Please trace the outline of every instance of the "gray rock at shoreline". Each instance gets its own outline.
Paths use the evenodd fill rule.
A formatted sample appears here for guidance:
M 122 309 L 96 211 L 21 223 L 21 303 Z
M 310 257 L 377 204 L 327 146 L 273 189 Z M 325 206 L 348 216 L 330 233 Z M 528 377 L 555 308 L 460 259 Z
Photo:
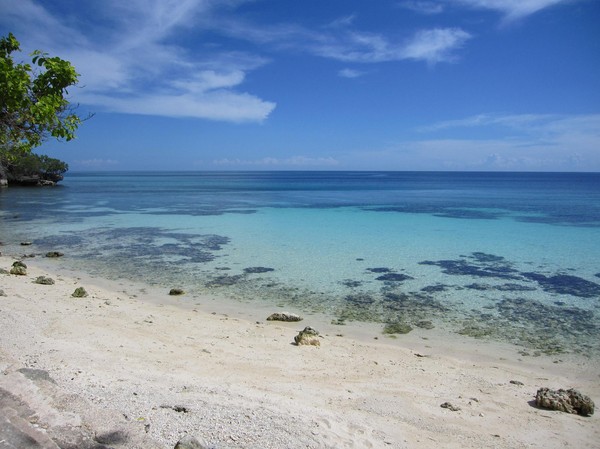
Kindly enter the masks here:
M 297 346 L 303 345 L 320 346 L 320 336 L 319 332 L 314 329 L 310 327 L 306 327 L 301 331 L 299 332 L 297 336 L 295 336 L 294 340 Z
M 169 295 L 173 296 L 177 296 L 184 295 L 185 293 L 185 291 L 183 289 L 179 288 L 173 288 L 169 291 Z
M 536 394 L 535 402 L 538 407 L 586 416 L 593 415 L 595 406 L 593 401 L 587 396 L 574 389 L 563 390 L 565 389 L 553 390 L 544 387 L 539 389 Z
M 47 253 L 46 253 L 45 257 L 50 258 L 56 258 L 64 256 L 64 253 L 57 251 L 51 251 Z
M 291 313 L 287 312 L 276 312 L 272 314 L 267 318 L 267 321 L 275 321 L 292 322 L 296 322 L 301 321 L 304 319 L 302 317 L 296 314 Z

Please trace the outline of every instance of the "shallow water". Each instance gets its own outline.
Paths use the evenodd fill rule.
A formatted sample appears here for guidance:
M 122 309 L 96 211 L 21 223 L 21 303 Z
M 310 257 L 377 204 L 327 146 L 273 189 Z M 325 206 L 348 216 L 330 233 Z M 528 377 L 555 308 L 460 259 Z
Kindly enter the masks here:
M 60 187 L 45 189 L 11 188 L 0 191 L 2 240 L 8 244 L 30 239 L 36 251 L 61 250 L 75 266 L 109 278 L 128 278 L 159 285 L 183 287 L 187 291 L 283 305 L 307 312 L 324 312 L 341 325 L 354 320 L 407 324 L 412 327 L 444 327 L 464 335 L 513 342 L 529 352 L 597 354 L 600 347 L 600 174 L 290 172 L 194 173 L 71 173 Z

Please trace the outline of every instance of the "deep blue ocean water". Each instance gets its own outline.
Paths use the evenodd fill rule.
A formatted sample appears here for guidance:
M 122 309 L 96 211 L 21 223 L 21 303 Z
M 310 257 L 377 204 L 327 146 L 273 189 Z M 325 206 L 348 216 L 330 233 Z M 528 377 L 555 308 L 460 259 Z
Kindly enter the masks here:
M 107 172 L 98 173 L 72 173 L 56 188 L 8 188 L 0 191 L 0 239 L 16 252 L 20 241 L 31 240 L 35 251 L 60 250 L 76 267 L 110 278 L 124 278 L 158 285 L 183 287 L 186 291 L 277 304 L 300 311 L 325 313 L 340 325 L 356 320 L 407 324 L 413 327 L 442 327 L 468 336 L 513 342 L 528 351 L 600 353 L 600 174 L 582 173 L 328 172 Z

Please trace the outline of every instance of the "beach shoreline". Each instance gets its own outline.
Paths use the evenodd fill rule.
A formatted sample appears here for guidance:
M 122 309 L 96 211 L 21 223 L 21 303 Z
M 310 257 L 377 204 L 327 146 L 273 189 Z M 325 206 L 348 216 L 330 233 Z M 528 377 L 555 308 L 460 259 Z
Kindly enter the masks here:
M 45 370 L 62 391 L 75 395 L 93 408 L 117 415 L 160 447 L 171 448 L 184 434 L 198 435 L 216 448 L 384 447 L 401 448 L 479 448 L 592 447 L 600 437 L 596 416 L 586 417 L 538 409 L 531 405 L 538 387 L 576 388 L 594 399 L 600 397 L 599 361 L 576 355 L 523 357 L 514 346 L 445 333 L 443 329 L 418 329 L 394 339 L 381 335 L 381 325 L 354 323 L 335 327 L 327 316 L 308 315 L 301 323 L 266 322 L 267 312 L 282 311 L 269 304 L 223 302 L 209 296 L 169 297 L 170 286 L 159 288 L 121 279 L 112 281 L 67 269 L 57 260 L 36 257 L 21 259 L 28 265 L 27 276 L 1 274 L 0 368 L 7 379 L 21 368 Z M 294 336 L 307 325 L 321 331 L 320 347 L 294 347 Z M 8 270 L 17 257 L 0 255 L 0 268 Z M 70 295 L 80 285 L 90 293 L 87 298 L 74 298 Z M 55 285 L 41 285 L 33 282 L 39 275 L 53 278 Z M 456 412 L 439 406 L 446 401 L 461 409 Z

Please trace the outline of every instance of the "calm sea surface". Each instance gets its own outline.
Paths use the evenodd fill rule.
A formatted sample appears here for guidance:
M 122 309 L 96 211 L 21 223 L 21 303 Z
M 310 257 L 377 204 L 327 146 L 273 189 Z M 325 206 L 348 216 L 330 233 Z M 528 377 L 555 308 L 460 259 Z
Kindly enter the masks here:
M 11 188 L 0 190 L 0 238 L 8 249 L 23 240 L 33 241 L 32 251 L 62 250 L 74 266 L 110 278 L 136 279 L 155 285 L 183 287 L 186 291 L 276 304 L 307 312 L 323 312 L 340 325 L 353 321 L 400 323 L 422 328 L 441 327 L 472 337 L 508 341 L 523 347 L 523 351 L 550 353 L 573 352 L 600 354 L 600 174 L 365 172 L 106 172 L 100 173 L 72 173 L 56 188 Z

